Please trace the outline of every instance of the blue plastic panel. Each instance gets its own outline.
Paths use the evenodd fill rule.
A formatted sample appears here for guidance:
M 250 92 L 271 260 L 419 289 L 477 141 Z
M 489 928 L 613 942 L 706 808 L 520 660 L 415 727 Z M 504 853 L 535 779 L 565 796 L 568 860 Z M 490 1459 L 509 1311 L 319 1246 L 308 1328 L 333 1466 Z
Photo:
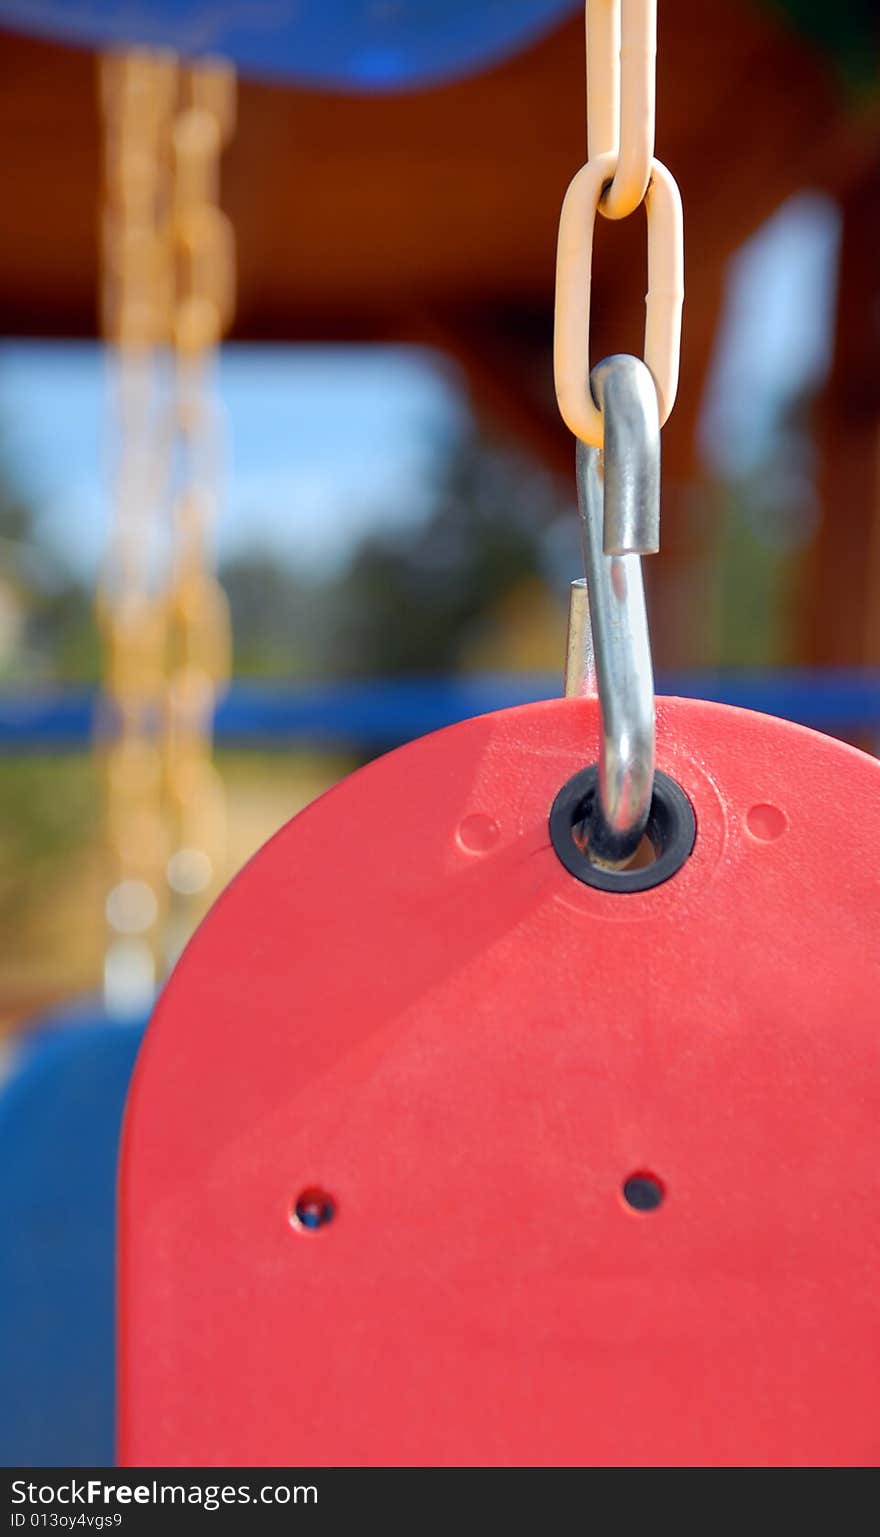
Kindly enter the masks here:
M 239 0 L 227 5 L 218 0 L 81 0 L 0 0 L 0 25 L 91 47 L 134 43 L 171 47 L 185 54 L 223 53 L 247 73 L 283 76 L 301 84 L 357 92 L 384 92 L 426 86 L 484 69 L 527 46 L 559 20 L 580 8 L 577 0 L 363 0 Z
M 94 1004 L 38 1026 L 17 1051 L 0 1092 L 0 1382 L 0 1463 L 7 1466 L 102 1466 L 114 1461 L 114 1376 L 115 1192 L 118 1141 L 126 1092 L 144 1026 L 108 1024 Z

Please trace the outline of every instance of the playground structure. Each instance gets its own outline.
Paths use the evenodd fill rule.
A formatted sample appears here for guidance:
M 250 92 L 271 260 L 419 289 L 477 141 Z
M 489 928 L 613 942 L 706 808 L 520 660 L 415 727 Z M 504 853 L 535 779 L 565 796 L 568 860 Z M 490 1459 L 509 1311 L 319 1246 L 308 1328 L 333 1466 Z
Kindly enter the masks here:
M 571 22 L 483 74 L 402 96 L 345 97 L 243 84 L 239 135 L 230 147 L 224 198 L 240 241 L 238 335 L 315 337 L 389 335 L 445 347 L 463 364 L 481 410 L 524 437 L 548 465 L 561 468 L 571 450 L 553 415 L 549 386 L 546 252 L 526 231 L 542 228 L 542 197 L 559 196 L 559 146 L 578 142 L 570 120 L 578 92 L 564 84 L 582 65 Z M 689 326 L 681 400 L 664 435 L 664 475 L 691 485 L 700 478 L 693 431 L 717 325 L 723 260 L 790 189 L 818 183 L 842 202 L 844 230 L 836 360 L 823 404 L 824 432 L 833 431 L 834 455 L 863 488 L 876 450 L 875 358 L 858 370 L 864 332 L 851 310 L 872 300 L 875 275 L 861 254 L 874 203 L 866 194 L 878 172 L 875 105 L 841 106 L 843 89 L 805 43 L 753 10 L 730 3 L 713 18 L 713 47 L 695 68 L 700 19 L 689 3 L 677 8 L 661 56 L 703 93 L 703 106 L 661 74 L 665 149 L 685 188 L 702 186 L 689 200 Z M 879 571 L 862 552 L 878 548 L 876 491 L 859 497 L 856 517 L 848 481 L 846 519 L 836 509 L 840 486 L 828 452 L 823 530 L 815 551 L 815 573 L 803 583 L 804 661 L 851 669 L 756 680 L 717 680 L 719 690 L 751 706 L 770 699 L 772 709 L 849 732 L 863 744 L 876 736 L 878 640 L 871 601 Z M 388 745 L 488 706 L 559 692 L 544 681 L 485 680 L 484 684 L 386 684 L 354 694 L 232 690 L 217 714 L 218 731 L 265 737 L 302 731 Z M 657 649 L 668 667 L 689 668 L 700 653 L 700 637 L 677 600 L 696 563 L 679 501 L 664 507 L 664 558 L 655 587 Z M 751 76 L 777 66 L 784 46 L 789 63 L 785 100 L 774 99 L 765 175 L 748 199 L 741 184 L 749 154 L 743 131 L 760 140 L 763 97 L 729 144 L 729 109 L 712 111 L 722 70 L 728 92 L 739 68 Z M 255 155 L 246 138 L 257 122 L 267 143 L 296 103 L 292 154 L 265 165 L 279 219 L 293 202 L 317 210 L 308 238 L 292 253 L 247 233 L 256 228 Z M 8 741 L 75 739 L 92 725 L 93 700 L 59 698 L 6 706 L 0 727 Z M 618 239 L 613 267 L 600 255 L 592 306 L 619 351 L 630 343 L 638 240 L 620 264 Z M 53 284 L 52 327 L 75 333 L 89 329 L 89 257 L 73 237 L 61 281 Z M 51 43 L 9 41 L 24 68 L 59 71 L 58 113 L 82 109 L 81 72 L 90 62 Z M 438 192 L 411 174 L 440 121 L 448 129 L 433 173 L 452 194 L 442 213 L 447 239 L 438 240 L 431 213 Z M 18 266 L 13 242 L 5 274 L 17 296 L 14 325 L 33 329 L 27 289 L 47 276 Z M 314 144 L 334 145 L 340 164 L 353 145 L 371 170 L 366 182 L 349 166 L 345 175 L 314 165 Z M 826 104 L 827 139 L 802 143 L 809 99 L 819 90 Z M 66 149 L 80 196 L 88 182 L 82 139 L 72 135 Z M 345 252 L 344 228 L 360 233 L 355 289 Z M 214 709 L 199 698 L 197 748 L 207 740 Z M 126 1036 L 115 1093 L 121 1093 L 135 1035 Z M 315 176 L 344 188 L 342 198 L 322 198 Z M 424 205 L 408 207 L 402 186 L 416 183 Z M 673 692 L 707 692 L 687 672 Z M 510 137 L 537 125 L 541 134 L 527 145 Z M 812 621 L 821 591 L 821 610 L 835 621 L 818 628 Z M 729 27 L 730 53 L 718 46 L 718 27 Z M 208 834 L 182 844 L 192 851 L 211 841 Z M 377 207 L 364 217 L 372 177 Z M 705 161 L 714 167 L 710 192 L 705 191 Z M 211 1447 L 186 1441 L 203 1461 Z M 93 1421 L 106 1427 L 106 1397 Z M 406 143 L 406 154 L 390 156 L 390 143 Z M 497 140 L 499 122 L 506 126 L 504 154 Z M 146 1295 L 150 1266 L 139 1263 Z M 224 668 L 206 669 L 216 683 Z M 473 202 L 476 179 L 485 195 Z

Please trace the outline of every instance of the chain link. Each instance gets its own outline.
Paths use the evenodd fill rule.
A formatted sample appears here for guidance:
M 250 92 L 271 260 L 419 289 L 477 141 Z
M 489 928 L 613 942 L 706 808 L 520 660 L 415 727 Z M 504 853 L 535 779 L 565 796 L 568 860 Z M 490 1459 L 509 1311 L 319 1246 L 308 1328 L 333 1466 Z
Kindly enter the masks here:
M 222 423 L 211 380 L 216 348 L 231 319 L 234 305 L 234 241 L 230 223 L 218 206 L 220 157 L 235 125 L 235 83 L 231 68 L 218 61 L 205 61 L 184 72 L 180 107 L 173 126 L 173 247 L 177 280 L 174 316 L 176 465 L 172 495 L 172 557 L 168 589 L 168 665 L 163 742 L 166 789 L 171 838 L 168 874 L 171 896 L 167 941 L 170 961 L 186 942 L 199 906 L 217 873 L 225 842 L 225 808 L 221 782 L 212 761 L 212 723 L 217 692 L 228 680 L 232 652 L 227 600 L 212 571 L 208 538 L 216 516 L 223 463 Z
M 557 254 L 554 368 L 559 409 L 570 430 L 585 443 L 601 448 L 603 439 L 602 418 L 590 394 L 590 300 L 593 238 L 596 211 L 612 219 L 624 218 L 644 202 L 647 214 L 649 275 L 644 356 L 657 386 L 661 425 L 666 421 L 674 403 L 678 380 L 683 289 L 683 224 L 680 194 L 671 173 L 654 157 L 656 0 L 586 0 L 588 99 L 588 163 L 575 175 L 562 204 Z
M 105 772 L 108 839 L 112 871 L 107 901 L 108 934 L 104 994 L 113 1013 L 142 1007 L 187 935 L 223 854 L 223 796 L 210 757 L 215 695 L 229 674 L 230 640 L 226 600 L 210 569 L 209 532 L 216 511 L 222 468 L 220 421 L 212 390 L 212 358 L 234 307 L 234 248 L 230 226 L 218 207 L 219 159 L 234 123 L 235 79 L 226 64 L 207 60 L 185 69 L 172 54 L 141 50 L 103 60 L 101 78 L 105 133 L 102 324 L 109 343 L 114 387 L 114 526 L 96 606 L 106 655 L 101 744 Z
M 588 158 L 611 152 L 619 155 L 614 175 L 601 200 L 601 213 L 613 219 L 625 218 L 641 204 L 647 190 L 654 153 L 655 116 L 656 0 L 587 0 L 586 22 L 588 133 Z

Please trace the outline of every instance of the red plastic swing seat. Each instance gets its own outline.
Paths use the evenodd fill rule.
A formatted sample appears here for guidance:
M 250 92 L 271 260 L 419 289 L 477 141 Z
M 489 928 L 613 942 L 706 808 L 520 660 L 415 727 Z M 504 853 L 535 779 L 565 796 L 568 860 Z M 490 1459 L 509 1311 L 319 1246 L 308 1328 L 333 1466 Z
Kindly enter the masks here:
M 141 1465 L 864 1465 L 878 1462 L 880 1374 L 880 764 L 838 743 L 770 717 L 684 700 L 658 701 L 658 764 L 686 790 L 698 822 L 693 855 L 668 883 L 637 895 L 596 891 L 565 871 L 548 840 L 548 810 L 561 784 L 597 754 L 596 703 L 562 699 L 478 718 L 409 745 L 355 774 L 282 829 L 232 883 L 185 952 L 148 1029 L 127 1114 L 121 1182 L 121 1461 Z M 660 1204 L 637 1210 L 623 1192 L 641 1191 Z

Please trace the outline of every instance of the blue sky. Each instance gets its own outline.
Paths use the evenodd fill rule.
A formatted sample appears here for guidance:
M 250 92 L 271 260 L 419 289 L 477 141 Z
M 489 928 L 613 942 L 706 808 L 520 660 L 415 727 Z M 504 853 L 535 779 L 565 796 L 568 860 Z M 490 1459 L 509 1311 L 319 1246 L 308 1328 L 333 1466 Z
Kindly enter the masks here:
M 454 369 L 420 349 L 388 347 L 254 347 L 238 345 L 223 348 L 216 383 L 225 414 L 228 457 L 225 500 L 216 534 L 221 556 L 246 548 L 270 550 L 280 558 L 327 565 L 338 561 L 366 529 L 411 521 L 423 513 L 431 467 L 467 419 L 467 405 Z M 17 481 L 39 509 L 41 539 L 88 579 L 95 574 L 107 536 L 111 511 L 107 486 L 109 378 L 102 349 L 91 344 L 9 342 L 0 347 L 0 450 Z
M 753 469 L 765 457 L 779 407 L 798 393 L 820 387 L 830 367 L 834 328 L 841 222 L 837 205 L 825 195 L 807 191 L 788 199 L 731 258 L 726 276 L 725 298 L 714 358 L 704 397 L 700 436 L 702 453 L 715 472 L 728 477 Z

